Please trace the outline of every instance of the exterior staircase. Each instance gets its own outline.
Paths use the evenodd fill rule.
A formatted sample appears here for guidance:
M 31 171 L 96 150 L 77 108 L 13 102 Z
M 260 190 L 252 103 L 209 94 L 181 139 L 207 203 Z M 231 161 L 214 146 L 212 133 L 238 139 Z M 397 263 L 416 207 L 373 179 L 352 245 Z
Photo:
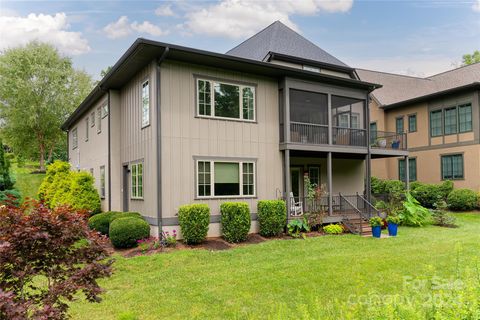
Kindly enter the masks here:
M 385 218 L 385 214 L 381 212 L 377 209 L 362 196 L 358 194 L 355 196 L 344 196 L 340 194 L 340 206 L 343 214 L 342 223 L 350 232 L 366 237 L 372 237 L 372 229 L 369 223 L 370 218 L 376 216 L 383 218 Z

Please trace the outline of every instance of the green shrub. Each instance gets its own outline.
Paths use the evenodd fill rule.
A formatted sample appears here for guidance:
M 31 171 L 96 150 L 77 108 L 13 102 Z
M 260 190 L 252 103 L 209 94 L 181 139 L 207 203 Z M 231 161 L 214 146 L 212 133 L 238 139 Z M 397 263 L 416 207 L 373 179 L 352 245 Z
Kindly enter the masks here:
M 71 206 L 75 209 L 80 210 L 85 210 L 91 213 L 91 214 L 95 214 L 101 211 L 101 202 L 100 197 L 97 190 L 94 186 L 94 179 L 90 173 L 84 172 L 76 172 L 72 174 L 72 179 L 69 192 L 63 200 L 63 202 Z
M 431 214 L 429 210 L 424 207 L 409 193 L 406 194 L 406 199 L 403 203 L 404 210 L 399 216 L 403 224 L 409 226 L 423 226 L 431 222 Z
M 259 225 L 259 233 L 263 236 L 267 237 L 274 236 L 281 234 L 286 224 L 286 206 L 284 200 L 262 200 L 257 202 L 257 210 Z
M 287 226 L 287 230 L 289 235 L 295 238 L 296 238 L 300 237 L 301 234 L 305 240 L 306 236 L 303 232 L 309 232 L 310 230 L 310 226 L 309 226 L 306 218 L 302 218 L 304 219 L 295 219 L 290 221 Z
M 21 195 L 19 191 L 15 189 L 12 189 L 8 190 L 0 191 L 0 205 L 11 205 L 17 207 L 20 205 L 21 201 Z
M 116 248 L 129 248 L 133 247 L 137 245 L 137 241 L 146 238 L 150 236 L 150 227 L 148 223 L 144 220 L 140 218 L 136 217 L 126 217 L 122 218 L 119 218 L 112 221 L 109 228 L 109 236 L 113 246 Z
M 436 209 L 434 210 L 432 215 L 433 219 L 433 224 L 438 226 L 449 227 L 456 227 L 456 218 L 451 214 L 447 211 L 448 206 L 446 202 L 443 200 L 436 204 Z
M 383 221 L 382 218 L 378 217 L 374 217 L 370 218 L 369 222 L 370 226 L 374 227 L 381 226 L 383 225 Z
M 0 191 L 9 190 L 13 189 L 15 182 L 13 178 L 10 173 L 10 162 L 9 158 L 5 156 L 4 150 L 4 146 L 1 140 L 0 141 Z
M 343 232 L 343 227 L 339 224 L 330 224 L 328 225 L 323 227 L 324 232 L 328 234 L 342 234 Z
M 430 209 L 435 207 L 435 203 L 440 202 L 438 201 L 446 200 L 449 193 L 453 190 L 454 186 L 452 181 L 447 180 L 440 184 L 425 184 L 418 182 L 412 183 L 410 188 L 412 194 L 419 203 L 423 206 Z
M 384 180 L 371 176 L 371 190 L 372 194 L 376 194 L 377 195 L 381 194 L 385 194 L 385 185 Z
M 221 204 L 220 208 L 221 214 L 221 227 L 223 236 L 226 241 L 234 243 L 244 241 L 247 239 L 248 233 L 250 229 L 251 224 L 251 220 L 249 207 L 247 203 L 239 202 L 226 202 Z
M 448 206 L 451 210 L 459 211 L 464 210 L 472 210 L 476 208 L 477 204 L 477 194 L 473 190 L 467 189 L 456 189 L 451 192 L 448 196 L 447 200 Z
M 448 196 L 454 189 L 454 183 L 448 179 L 441 184 L 439 186 L 439 190 L 441 194 L 443 200 L 446 200 Z
M 140 214 L 136 212 L 117 212 L 112 211 L 96 214 L 89 218 L 88 222 L 89 228 L 99 232 L 105 235 L 109 235 L 109 228 L 112 221 L 119 218 L 132 217 L 142 218 Z
M 44 201 L 47 205 L 51 200 L 55 194 L 56 190 L 50 187 L 54 181 L 56 176 L 58 172 L 69 173 L 70 171 L 70 164 L 66 162 L 60 161 L 56 161 L 47 167 L 46 175 L 41 184 L 38 191 L 38 195 L 39 199 Z
M 385 180 L 373 177 L 371 179 L 371 186 L 372 194 L 377 195 L 381 195 L 385 194 L 389 196 L 397 199 L 403 196 L 405 190 L 405 186 L 404 182 L 397 180 Z
M 401 218 L 398 216 L 394 215 L 390 215 L 389 217 L 388 215 L 386 219 L 387 223 L 393 224 L 397 224 L 397 225 L 401 223 Z
M 205 240 L 208 232 L 210 220 L 210 210 L 207 204 L 193 204 L 189 205 L 184 205 L 179 208 L 178 218 L 183 238 L 185 243 L 190 244 L 195 244 L 200 243 Z

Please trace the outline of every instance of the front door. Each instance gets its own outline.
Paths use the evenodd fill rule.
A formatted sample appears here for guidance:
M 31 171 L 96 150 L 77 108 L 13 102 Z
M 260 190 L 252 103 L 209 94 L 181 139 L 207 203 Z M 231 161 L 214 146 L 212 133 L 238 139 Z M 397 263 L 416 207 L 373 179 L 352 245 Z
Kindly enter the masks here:
M 291 178 L 291 191 L 296 201 L 298 201 L 299 197 L 302 197 L 303 195 L 302 181 L 301 177 L 302 171 L 301 173 L 301 168 L 297 167 L 292 167 L 290 168 Z
M 123 168 L 123 206 L 122 210 L 125 212 L 128 212 L 129 210 L 129 190 L 130 192 L 129 185 L 129 171 L 130 173 L 129 167 L 128 165 L 124 165 Z

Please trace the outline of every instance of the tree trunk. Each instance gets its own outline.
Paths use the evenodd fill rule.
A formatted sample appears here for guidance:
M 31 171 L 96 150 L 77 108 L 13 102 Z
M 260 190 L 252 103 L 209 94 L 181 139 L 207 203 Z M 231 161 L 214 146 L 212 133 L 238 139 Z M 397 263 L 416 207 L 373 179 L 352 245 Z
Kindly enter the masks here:
M 53 153 L 54 147 L 54 145 L 52 145 L 49 150 L 48 155 L 47 162 L 51 162 L 52 160 Z
M 45 147 L 43 143 L 40 143 L 39 150 L 40 154 L 39 165 L 40 168 L 38 169 L 43 172 L 46 171 L 45 164 Z

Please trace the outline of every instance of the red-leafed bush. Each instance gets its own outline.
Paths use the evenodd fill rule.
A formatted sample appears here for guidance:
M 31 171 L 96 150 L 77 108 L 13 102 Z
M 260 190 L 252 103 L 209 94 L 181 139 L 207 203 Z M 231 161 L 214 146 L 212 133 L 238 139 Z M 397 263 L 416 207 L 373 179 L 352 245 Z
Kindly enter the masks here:
M 104 237 L 88 228 L 85 214 L 66 207 L 62 207 L 52 210 L 37 202 L 29 202 L 18 208 L 10 206 L 0 207 L 0 319 L 63 319 L 67 316 L 68 302 L 73 300 L 76 293 L 81 291 L 89 302 L 100 302 L 99 294 L 103 291 L 97 284 L 97 279 L 109 276 L 112 272 L 111 265 L 113 261 L 108 258 Z

